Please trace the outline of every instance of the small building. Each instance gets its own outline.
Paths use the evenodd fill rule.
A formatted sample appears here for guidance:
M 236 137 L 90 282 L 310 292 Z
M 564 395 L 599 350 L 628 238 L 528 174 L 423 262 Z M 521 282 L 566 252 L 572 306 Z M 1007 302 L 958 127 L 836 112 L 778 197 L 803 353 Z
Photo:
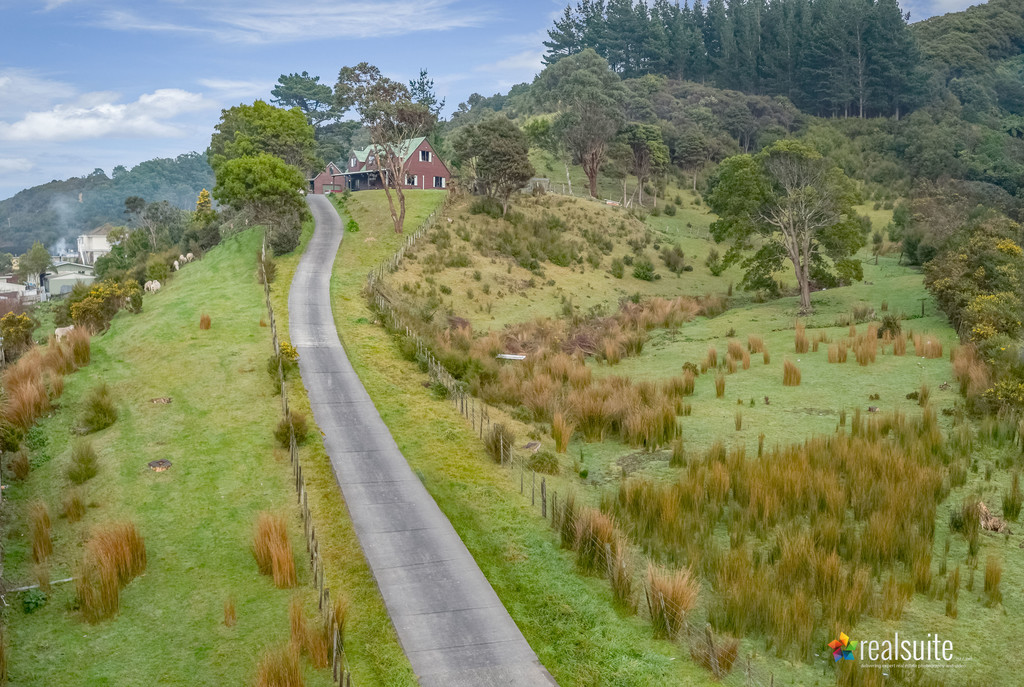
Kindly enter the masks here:
M 104 224 L 104 225 L 78 237 L 77 241 L 78 245 L 78 256 L 81 263 L 88 265 L 94 265 L 96 260 L 110 252 L 111 246 L 108 240 L 108 233 L 116 227 L 110 224 Z
M 388 172 L 380 168 L 378 156 L 382 152 L 377 145 L 372 145 L 352 152 L 344 166 L 334 162 L 329 163 L 323 171 L 310 181 L 310 189 L 315 194 L 376 189 L 384 189 L 383 180 Z M 424 137 L 404 140 L 396 149 L 404 156 L 406 172 L 403 189 L 446 189 L 452 173 L 433 149 L 429 141 Z
M 50 296 L 58 296 L 70 293 L 76 283 L 81 282 L 87 285 L 92 284 L 96 279 L 93 266 L 85 264 L 67 261 L 60 261 L 54 263 L 50 270 L 44 275 L 43 285 Z

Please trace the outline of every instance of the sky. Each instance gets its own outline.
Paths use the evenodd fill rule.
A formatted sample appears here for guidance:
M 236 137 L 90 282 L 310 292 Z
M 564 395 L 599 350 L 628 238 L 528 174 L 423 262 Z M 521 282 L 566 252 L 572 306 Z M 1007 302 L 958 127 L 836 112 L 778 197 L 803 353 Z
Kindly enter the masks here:
M 100 167 L 109 175 L 115 164 L 130 167 L 148 159 L 204 150 L 222 108 L 267 98 L 280 74 L 306 71 L 332 86 L 340 67 L 368 60 L 389 76 L 407 83 L 426 67 L 449 112 L 475 91 L 488 96 L 532 78 L 540 69 L 546 31 L 567 0 L 518 0 L 514 2 L 467 0 L 335 0 L 323 3 L 261 0 L 0 0 L 0 200 L 39 183 L 87 174 Z M 903 0 L 914 20 L 965 8 L 971 0 Z

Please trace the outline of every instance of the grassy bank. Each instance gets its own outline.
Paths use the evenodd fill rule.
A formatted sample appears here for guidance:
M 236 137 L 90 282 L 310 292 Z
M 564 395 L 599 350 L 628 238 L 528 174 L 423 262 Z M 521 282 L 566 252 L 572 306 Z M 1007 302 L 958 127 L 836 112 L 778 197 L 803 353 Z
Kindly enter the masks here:
M 141 315 L 118 314 L 109 331 L 93 339 L 92 364 L 69 377 L 58 411 L 29 432 L 32 471 L 26 482 L 13 484 L 5 491 L 5 581 L 9 587 L 33 582 L 25 531 L 26 505 L 37 500 L 47 504 L 53 523 L 53 553 L 48 570 L 53 581 L 75 575 L 84 540 L 101 522 L 133 520 L 144 538 L 149 559 L 146 572 L 122 590 L 119 615 L 94 625 L 86 624 L 76 609 L 74 584 L 55 584 L 45 605 L 28 615 L 22 611 L 22 595 L 7 595 L 8 661 L 12 685 L 248 685 L 264 647 L 289 639 L 288 603 L 296 592 L 303 595 L 311 623 L 315 610 L 286 453 L 275 448 L 272 433 L 280 407 L 265 366 L 271 347 L 262 290 L 254 278 L 255 256 L 262 237 L 254 230 L 230 238 L 200 261 L 187 266 L 158 294 L 147 296 Z M 87 507 L 84 519 L 74 523 L 58 516 L 69 486 L 66 470 L 84 395 L 101 381 L 109 385 L 120 417 L 112 426 L 90 436 L 99 458 L 99 473 L 80 488 Z M 254 520 L 260 510 L 273 510 L 287 519 L 299 580 L 295 590 L 276 588 L 270 577 L 259 574 L 251 549 Z M 329 674 L 305 664 L 307 685 L 329 685 Z M 237 625 L 224 626 L 224 604 L 230 597 L 236 605 Z M 165 472 L 152 472 L 146 463 L 165 458 L 174 464 Z M 202 313 L 211 315 L 212 328 L 201 332 L 199 322 Z

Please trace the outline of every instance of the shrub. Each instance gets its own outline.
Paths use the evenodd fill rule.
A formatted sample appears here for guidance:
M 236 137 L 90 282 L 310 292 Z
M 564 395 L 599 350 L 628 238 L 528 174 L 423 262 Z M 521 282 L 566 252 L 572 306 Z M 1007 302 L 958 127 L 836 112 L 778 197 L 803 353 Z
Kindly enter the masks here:
M 144 541 L 133 522 L 109 524 L 97 530 L 86 544 L 82 562 L 75 580 L 79 605 L 87 621 L 93 623 L 115 614 L 119 606 L 119 589 L 144 571 L 147 564 L 147 559 Z
M 30 614 L 39 608 L 44 607 L 48 599 L 46 593 L 41 589 L 29 589 L 21 593 L 22 609 L 25 614 Z
M 783 386 L 800 386 L 801 374 L 799 368 L 794 363 L 787 359 L 784 363 L 784 371 Z
M 30 464 L 27 451 L 23 448 L 21 448 L 14 453 L 10 459 L 8 466 L 11 471 L 13 477 L 18 480 L 24 480 L 30 475 Z
M 114 424 L 118 417 L 118 412 L 113 402 L 109 388 L 106 383 L 101 383 L 92 389 L 84 400 L 84 408 L 82 418 L 82 426 L 90 433 L 101 430 Z
M 29 531 L 33 561 L 40 564 L 45 563 L 53 551 L 51 535 L 51 522 L 48 510 L 44 502 L 36 501 L 29 505 L 28 511 Z
M 282 448 L 290 448 L 290 437 L 293 432 L 297 445 L 302 445 L 306 443 L 308 436 L 308 426 L 306 417 L 303 413 L 291 411 L 288 416 L 280 419 L 274 431 L 274 437 Z
M 203 313 L 200 318 L 199 328 L 202 330 L 209 330 L 211 327 L 211 317 L 207 314 Z
M 264 511 L 258 514 L 253 537 L 253 551 L 260 573 L 273 576 L 274 584 L 279 588 L 290 588 L 296 586 L 296 573 L 293 554 L 288 535 L 286 522 L 283 517 Z
M 640 257 L 635 260 L 633 268 L 633 274 L 634 278 L 645 281 L 655 281 L 655 272 L 653 263 L 647 257 Z
M 299 648 L 291 644 L 286 644 L 265 650 L 257 665 L 254 687 L 304 687 L 305 684 L 301 665 L 299 659 Z
M 355 219 L 350 217 L 345 225 L 345 232 L 358 233 L 360 229 L 358 224 Z
M 679 569 L 673 573 L 649 563 L 647 574 L 648 599 L 650 616 L 656 637 L 674 638 L 682 628 L 687 614 L 692 611 L 696 604 L 700 589 L 700 583 L 688 568 Z
M 98 471 L 98 461 L 96 452 L 91 442 L 83 440 L 75 443 L 72 448 L 71 463 L 66 471 L 69 479 L 73 484 L 80 485 L 97 475 Z
M 516 440 L 516 436 L 513 430 L 507 425 L 503 423 L 495 423 L 485 437 L 485 445 L 493 460 L 497 462 L 501 462 L 510 458 L 510 451 L 515 444 Z
M 623 278 L 625 269 L 624 264 L 622 259 L 618 258 L 615 258 L 611 261 L 610 272 L 614 278 L 620 279 Z
M 726 267 L 725 263 L 721 258 L 717 249 L 711 248 L 705 261 L 705 263 L 712 275 L 719 276 L 723 273 Z
M 275 224 L 267 240 L 268 247 L 270 247 L 276 257 L 292 252 L 299 245 L 301 237 L 301 225 L 296 221 L 288 220 Z
M 667 246 L 662 249 L 661 256 L 664 263 L 669 270 L 674 273 L 679 274 L 684 271 L 686 266 L 685 261 L 685 255 L 682 250 L 677 244 L 673 246 Z
M 86 511 L 85 505 L 80 493 L 75 489 L 66 495 L 63 502 L 61 514 L 71 523 L 79 521 L 84 515 Z
M 528 462 L 528 467 L 534 471 L 550 475 L 557 475 L 559 472 L 559 464 L 556 455 L 549 451 L 541 450 L 531 456 Z

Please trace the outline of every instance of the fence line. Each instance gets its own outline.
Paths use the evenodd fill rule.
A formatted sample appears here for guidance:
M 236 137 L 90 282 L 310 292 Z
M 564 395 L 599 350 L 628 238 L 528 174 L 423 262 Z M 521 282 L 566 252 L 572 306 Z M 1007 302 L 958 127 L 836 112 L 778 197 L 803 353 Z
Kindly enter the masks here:
M 266 242 L 264 241 L 261 250 L 260 272 L 263 283 L 274 352 L 278 365 L 278 381 L 280 385 L 282 412 L 289 427 L 289 454 L 298 504 L 302 517 L 307 554 L 312 575 L 312 583 L 318 594 L 318 609 L 329 630 L 332 679 L 339 687 L 352 687 L 353 683 L 344 643 L 343 630 L 340 624 L 343 619 L 336 617 L 329 589 L 324 582 L 324 567 L 319 548 L 319 542 L 308 502 L 308 493 L 305 486 L 302 466 L 290 413 L 284 370 L 280 353 L 280 345 L 270 293 L 271 289 L 264 270 L 264 263 L 266 259 Z
M 397 253 L 369 273 L 367 280 L 367 294 L 386 328 L 414 342 L 416 359 L 425 368 L 430 380 L 444 389 L 445 396 L 470 423 L 474 432 L 483 440 L 493 426 L 491 419 L 491 406 L 468 393 L 465 384 L 456 379 L 432 352 L 428 344 L 406 320 L 396 307 L 383 282 L 383 276 L 395 270 L 408 249 L 431 228 L 434 214 L 409 239 Z M 654 601 L 681 614 L 686 619 L 682 630 L 674 639 L 685 644 L 693 660 L 708 668 L 717 679 L 747 687 L 774 687 L 774 675 L 753 663 L 749 655 L 742 660 L 737 655 L 730 671 L 724 671 L 719 662 L 721 658 L 709 625 L 702 627 L 690 624 L 687 613 L 673 606 L 672 601 L 658 594 Z M 531 467 L 529 456 L 498 434 L 495 459 L 514 475 L 518 470 L 520 491 L 540 513 L 541 517 L 550 521 L 553 529 L 558 530 L 562 526 L 557 491 L 548 491 L 547 474 L 539 474 Z M 648 614 L 652 611 L 651 593 L 644 578 L 640 586 L 642 597 L 648 599 Z M 607 576 L 611 577 L 613 571 L 609 568 Z

